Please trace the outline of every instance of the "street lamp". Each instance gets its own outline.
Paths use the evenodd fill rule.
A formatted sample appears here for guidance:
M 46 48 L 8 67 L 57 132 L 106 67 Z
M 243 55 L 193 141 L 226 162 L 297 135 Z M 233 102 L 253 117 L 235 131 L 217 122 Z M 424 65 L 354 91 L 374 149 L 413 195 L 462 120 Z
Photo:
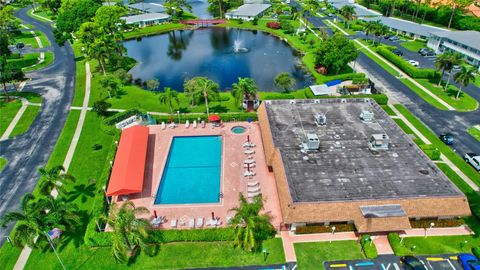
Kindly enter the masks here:
M 263 249 L 262 251 L 264 258 L 264 260 L 265 262 L 268 254 L 266 249 Z
M 180 111 L 177 111 L 178 121 L 179 125 L 180 123 Z
M 333 239 L 335 230 L 336 230 L 336 227 L 334 226 L 332 226 L 331 230 L 332 234 L 331 232 L 331 237 L 329 242 L 331 243 Z
M 11 244 L 13 247 L 13 244 L 11 239 L 8 235 L 6 236 L 2 236 L 7 239 L 7 242 Z
M 63 270 L 67 270 L 66 269 L 63 263 L 56 250 L 54 245 L 53 240 L 47 232 L 44 232 L 46 236 L 48 241 L 54 252 L 61 265 L 63 269 Z
M 110 204 L 110 201 L 106 192 L 106 186 L 102 186 L 102 188 L 104 192 L 106 199 L 107 203 Z
M 431 224 L 430 222 L 430 227 L 429 228 L 425 230 L 425 239 L 427 236 L 427 231 L 432 229 L 433 228 L 435 224 L 432 222 Z

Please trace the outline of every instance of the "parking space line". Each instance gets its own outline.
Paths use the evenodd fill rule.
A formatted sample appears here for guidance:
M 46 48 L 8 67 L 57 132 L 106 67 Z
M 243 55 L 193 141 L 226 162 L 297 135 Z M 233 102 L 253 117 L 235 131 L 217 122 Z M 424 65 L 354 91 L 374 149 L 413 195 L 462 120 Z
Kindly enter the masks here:
M 449 259 L 447 259 L 448 264 L 449 263 L 453 270 L 457 270 L 456 269 L 455 267 Z
M 400 270 L 400 268 L 397 263 L 392 264 L 394 265 L 395 270 Z

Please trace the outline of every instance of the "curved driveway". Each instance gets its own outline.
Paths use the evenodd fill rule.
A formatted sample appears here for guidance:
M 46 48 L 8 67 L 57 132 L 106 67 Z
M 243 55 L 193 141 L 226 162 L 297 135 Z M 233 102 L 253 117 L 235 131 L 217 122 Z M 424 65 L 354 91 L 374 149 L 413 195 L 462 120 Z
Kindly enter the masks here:
M 27 77 L 31 79 L 26 85 L 23 91 L 35 92 L 41 94 L 43 98 L 42 109 L 27 132 L 12 139 L 0 142 L 0 155 L 6 158 L 9 162 L 0 174 L 0 216 L 19 207 L 20 198 L 26 193 L 32 192 L 39 178 L 37 168 L 46 164 L 51 154 L 64 125 L 73 98 L 75 85 L 75 63 L 74 54 L 70 44 L 60 47 L 55 43 L 51 26 L 47 23 L 37 21 L 26 14 L 28 7 L 17 11 L 16 16 L 44 33 L 51 43 L 50 50 L 54 52 L 55 58 L 53 64 L 39 71 L 28 73 Z M 0 245 L 4 242 L 4 237 L 11 229 L 11 227 L 5 230 L 0 229 Z

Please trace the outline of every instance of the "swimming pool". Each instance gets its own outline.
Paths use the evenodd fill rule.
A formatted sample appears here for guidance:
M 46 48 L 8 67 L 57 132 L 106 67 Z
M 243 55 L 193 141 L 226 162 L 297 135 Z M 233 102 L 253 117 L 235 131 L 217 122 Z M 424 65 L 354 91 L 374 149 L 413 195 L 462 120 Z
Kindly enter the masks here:
M 222 147 L 222 141 L 221 136 L 194 136 L 192 137 L 175 137 L 173 138 L 156 197 L 155 204 L 186 204 L 209 203 L 219 203 L 221 169 Z

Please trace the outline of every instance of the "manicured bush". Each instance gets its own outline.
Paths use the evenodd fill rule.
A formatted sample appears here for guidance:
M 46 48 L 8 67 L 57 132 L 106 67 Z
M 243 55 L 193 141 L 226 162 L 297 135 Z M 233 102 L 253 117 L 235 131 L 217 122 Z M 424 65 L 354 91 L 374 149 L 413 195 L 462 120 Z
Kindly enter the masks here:
M 360 31 L 364 30 L 364 27 L 360 25 L 354 24 L 352 25 L 350 25 L 350 29 L 354 31 Z
M 288 20 L 292 19 L 292 15 L 280 15 L 279 14 L 278 19 L 283 20 Z
M 104 122 L 105 125 L 113 125 L 134 115 L 142 114 L 142 112 L 138 109 L 131 109 L 126 111 L 118 113 L 117 113 L 114 115 L 105 119 Z
M 461 226 L 465 224 L 465 221 L 462 219 L 422 219 L 420 220 L 410 220 L 410 225 L 411 223 L 412 228 L 429 228 L 431 225 L 431 223 L 434 223 L 434 227 L 457 227 Z
M 480 258 L 480 247 L 475 247 L 472 249 L 472 253 L 478 258 Z
M 371 239 L 371 236 L 367 234 L 365 234 L 361 236 L 361 246 L 364 253 L 367 258 L 373 259 L 377 257 L 378 255 L 378 253 L 375 244 L 373 243 L 373 239 Z
M 387 48 L 383 46 L 379 46 L 376 50 L 378 53 L 389 61 L 413 78 L 423 78 L 434 79 L 439 77 L 439 73 L 433 69 L 420 69 L 413 66 L 406 61 L 402 58 L 396 55 Z
M 281 27 L 280 23 L 278 22 L 267 22 L 266 25 L 268 28 L 275 29 L 280 29 Z
M 355 224 L 331 224 L 329 225 L 316 225 L 302 226 L 296 227 L 296 234 L 302 234 L 323 233 L 331 233 L 332 231 L 332 227 L 335 226 L 335 232 L 344 232 L 355 231 L 356 229 L 354 225 Z
M 268 94 L 264 96 L 263 100 L 267 100 L 290 99 L 296 99 L 294 98 L 296 97 L 291 94 L 283 93 L 279 94 L 281 93 L 277 94 Z
M 426 155 L 432 160 L 440 160 L 441 153 L 439 149 L 433 145 L 431 144 L 421 144 L 419 146 Z
M 221 118 L 223 122 L 236 121 L 246 121 L 250 118 L 251 121 L 256 121 L 257 117 L 256 113 L 252 112 L 253 113 L 222 113 L 218 114 Z M 208 116 L 205 114 L 188 114 L 186 115 L 181 115 L 180 118 L 181 123 L 185 123 L 187 119 L 188 120 L 189 120 L 191 124 L 195 119 L 198 122 L 204 120 L 202 121 L 208 122 Z M 168 115 L 163 115 L 161 116 L 154 116 L 154 117 L 157 121 L 157 123 L 161 123 L 162 121 L 168 123 L 170 122 L 170 116 Z M 175 115 L 173 118 L 176 123 L 178 119 Z
M 398 233 L 389 233 L 388 236 L 388 238 L 390 245 L 395 253 L 406 254 L 410 253 L 410 252 L 401 242 L 401 241 L 400 237 Z

